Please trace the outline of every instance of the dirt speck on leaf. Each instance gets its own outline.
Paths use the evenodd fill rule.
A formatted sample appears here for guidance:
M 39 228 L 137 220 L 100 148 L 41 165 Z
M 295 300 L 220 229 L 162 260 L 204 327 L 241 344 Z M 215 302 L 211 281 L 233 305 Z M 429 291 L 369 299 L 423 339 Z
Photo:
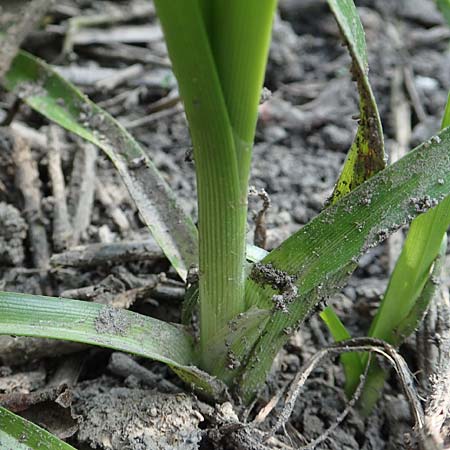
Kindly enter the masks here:
M 109 306 L 105 306 L 105 307 L 101 309 L 96 318 L 94 323 L 96 332 L 100 334 L 108 334 L 119 335 L 124 336 L 128 331 L 131 325 L 129 317 L 122 311 L 118 309 L 113 308 Z

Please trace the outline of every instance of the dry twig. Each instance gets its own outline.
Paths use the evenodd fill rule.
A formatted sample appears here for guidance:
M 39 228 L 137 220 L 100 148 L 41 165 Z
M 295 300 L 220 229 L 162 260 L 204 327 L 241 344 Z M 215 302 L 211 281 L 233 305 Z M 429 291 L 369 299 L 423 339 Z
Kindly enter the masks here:
M 431 435 L 438 444 L 444 444 L 445 438 L 449 436 L 449 423 L 446 424 L 450 415 L 450 396 L 448 392 L 450 384 L 450 304 L 448 288 L 443 286 L 438 291 L 434 298 L 424 323 L 424 327 L 419 336 L 422 344 L 427 350 L 427 364 L 423 366 L 424 374 L 427 379 L 427 384 L 431 391 L 427 401 L 425 412 L 425 421 Z M 435 343 L 436 351 L 429 351 L 431 342 Z
M 257 196 L 261 199 L 263 203 L 261 209 L 255 213 L 253 218 L 255 222 L 254 239 L 254 244 L 259 247 L 265 249 L 266 245 L 267 235 L 267 231 L 265 219 L 266 213 L 271 205 L 271 201 L 269 196 L 267 192 L 262 188 L 258 191 L 254 186 L 250 186 L 249 191 L 249 195 L 253 196 Z
M 71 246 L 72 242 L 72 236 L 73 230 L 70 222 L 67 204 L 66 189 L 64 177 L 61 164 L 61 147 L 63 139 L 62 134 L 62 130 L 54 125 L 49 126 L 48 140 L 49 144 L 48 159 L 48 164 L 49 174 L 52 184 L 52 188 L 54 200 L 53 219 L 53 246 L 56 251 L 61 251 Z
M 47 270 L 49 262 L 49 248 L 46 234 L 46 230 L 44 216 L 41 207 L 41 198 L 39 174 L 36 162 L 33 159 L 29 145 L 23 138 L 16 134 L 14 137 L 14 153 L 13 157 L 16 168 L 15 177 L 15 182 L 23 197 L 25 214 L 29 227 L 29 233 L 30 245 L 34 267 Z
M 90 224 L 94 198 L 96 171 L 97 147 L 89 143 L 83 143 L 82 150 L 76 153 L 71 182 L 71 193 L 72 201 L 68 205 L 72 204 L 73 214 L 73 238 L 72 242 L 76 245 L 87 230 Z
M 122 233 L 127 232 L 130 228 L 130 224 L 125 214 L 122 210 L 113 199 L 108 190 L 106 186 L 97 178 L 95 186 L 96 192 L 96 197 L 101 204 L 105 208 L 106 212 L 116 224 L 119 228 Z
M 285 404 L 282 411 L 279 415 L 276 423 L 266 438 L 271 437 L 280 427 L 284 426 L 292 413 L 297 398 L 308 377 L 317 365 L 325 358 L 348 352 L 369 352 L 378 354 L 387 359 L 389 363 L 393 366 L 398 376 L 403 389 L 409 402 L 416 424 L 416 430 L 421 448 L 425 450 L 431 450 L 426 433 L 423 410 L 414 386 L 413 377 L 405 361 L 397 351 L 390 345 L 380 340 L 369 338 L 356 338 L 334 344 L 316 353 L 303 370 L 299 372 L 290 384 L 287 394 Z M 308 444 L 305 448 L 312 448 L 312 444 L 317 445 L 319 442 L 315 442 Z M 324 437 L 317 438 L 322 440 L 328 438 L 328 433 L 324 433 Z M 341 420 L 349 412 L 344 410 L 345 413 Z M 362 388 L 361 382 L 358 391 Z
M 50 260 L 51 266 L 88 267 L 133 261 L 154 261 L 162 259 L 164 255 L 153 239 L 139 241 L 125 241 L 109 244 L 92 244 L 84 246 L 77 246 L 63 253 L 53 255 Z

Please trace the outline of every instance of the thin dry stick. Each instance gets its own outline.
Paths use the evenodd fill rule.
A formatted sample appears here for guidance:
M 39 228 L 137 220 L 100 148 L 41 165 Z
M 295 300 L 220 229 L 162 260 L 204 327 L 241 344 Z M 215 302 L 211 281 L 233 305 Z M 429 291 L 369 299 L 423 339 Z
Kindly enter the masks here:
M 47 239 L 43 213 L 41 207 L 41 200 L 40 183 L 38 169 L 36 163 L 33 159 L 29 145 L 23 138 L 16 134 L 14 137 L 14 152 L 13 157 L 16 168 L 15 175 L 15 182 L 23 197 L 25 214 L 29 227 L 29 233 L 30 245 L 34 267 L 46 270 L 49 264 L 49 248 Z
M 113 243 L 99 244 L 93 244 L 74 247 L 64 253 L 54 254 L 51 258 L 50 262 L 52 266 L 81 267 L 88 267 L 133 261 L 156 261 L 162 259 L 164 256 L 161 250 L 153 239 L 138 241 L 125 241 Z
M 48 142 L 47 137 L 45 134 L 33 128 L 32 128 L 21 122 L 13 121 L 10 126 L 11 130 L 16 134 L 19 135 L 29 143 L 32 148 L 38 149 L 43 151 L 47 151 Z
M 417 394 L 414 385 L 413 377 L 403 357 L 390 345 L 377 339 L 369 338 L 354 338 L 334 344 L 316 353 L 302 371 L 298 373 L 290 385 L 287 395 L 285 405 L 276 423 L 266 438 L 271 437 L 280 427 L 284 426 L 292 413 L 297 398 L 301 390 L 307 379 L 316 366 L 325 358 L 348 352 L 368 352 L 380 354 L 389 361 L 394 368 L 399 378 L 405 393 L 409 401 L 412 412 L 415 419 L 416 428 L 422 448 L 427 450 L 430 448 L 425 445 L 426 437 L 423 411 Z
M 423 105 L 418 91 L 416 85 L 413 70 L 410 64 L 406 64 L 404 67 L 404 71 L 405 85 L 413 105 L 415 111 L 418 118 L 420 122 L 426 122 L 427 118 L 428 117 Z
M 404 44 L 406 41 L 404 37 L 399 34 L 398 27 L 391 23 L 387 23 L 386 30 L 394 45 L 398 53 L 403 65 L 403 72 L 404 84 L 415 112 L 420 122 L 425 122 L 427 119 L 427 114 L 421 101 L 419 93 L 416 86 L 413 70 L 410 63 L 410 56 Z
M 391 88 L 392 95 L 391 98 L 391 109 L 394 120 L 395 132 L 395 137 L 398 144 L 393 146 L 390 157 L 392 163 L 402 158 L 408 151 L 411 138 L 411 107 L 405 95 L 403 88 L 404 81 L 403 70 L 401 66 L 397 66 L 393 78 Z M 389 239 L 389 268 L 391 272 L 394 268 L 397 260 L 402 248 L 404 239 L 403 233 L 400 229 L 398 232 L 393 234 Z
M 38 25 L 41 19 L 51 4 L 52 0 L 17 0 L 11 3 L 16 11 L 19 5 L 19 12 L 13 13 L 9 11 L 8 4 L 1 6 L 5 9 L 0 12 L 0 46 L 0 79 L 2 79 L 8 69 L 25 37 Z
M 54 125 L 50 125 L 48 135 L 49 148 L 48 157 L 48 164 L 49 174 L 52 184 L 52 190 L 54 199 L 53 220 L 53 242 L 54 250 L 59 252 L 71 246 L 73 230 L 69 218 L 65 182 L 61 164 L 61 146 L 63 141 L 62 130 Z
M 83 147 L 81 152 L 77 153 L 76 160 L 74 164 L 74 176 L 76 179 L 73 184 L 78 192 L 75 193 L 77 198 L 73 221 L 73 242 L 75 245 L 79 242 L 80 238 L 87 230 L 90 224 L 93 205 L 94 200 L 96 163 L 97 155 L 97 148 L 93 145 L 89 143 L 83 143 Z
M 152 4 L 143 4 L 132 5 L 131 9 L 119 9 L 109 12 L 92 16 L 82 16 L 74 17 L 70 19 L 63 46 L 63 56 L 72 53 L 77 34 L 78 34 L 80 29 L 93 26 L 106 25 L 111 25 L 145 17 L 151 17 L 154 13 L 154 8 Z
M 96 86 L 98 88 L 105 91 L 111 91 L 120 85 L 126 83 L 130 80 L 135 79 L 143 75 L 145 71 L 143 64 L 135 64 L 118 71 L 112 75 L 104 79 L 97 81 Z
M 116 203 L 104 185 L 101 181 L 97 179 L 95 187 L 96 198 L 102 205 L 105 208 L 106 212 L 116 224 L 119 228 L 122 233 L 127 232 L 130 228 L 130 224 L 125 214 Z
M 258 190 L 253 186 L 249 186 L 249 195 L 253 196 L 257 196 L 261 199 L 263 203 L 261 208 L 258 212 L 254 214 L 255 227 L 254 234 L 254 243 L 255 245 L 264 249 L 266 248 L 267 232 L 265 218 L 267 210 L 271 207 L 271 201 L 269 196 L 267 192 L 262 188 Z
M 163 119 L 177 115 L 183 113 L 183 109 L 180 104 L 176 104 L 167 109 L 161 110 L 144 117 L 131 121 L 127 122 L 123 121 L 123 126 L 129 130 L 148 125 L 157 121 Z
M 425 414 L 425 421 L 430 432 L 436 442 L 443 444 L 445 434 L 442 429 L 446 420 L 449 416 L 450 412 L 450 397 L 448 393 L 450 378 L 450 304 L 448 287 L 442 287 L 434 299 L 437 323 L 433 330 L 433 334 L 438 348 L 437 363 L 429 378 L 429 382 L 431 385 L 431 394 L 427 402 Z M 432 336 L 426 335 L 427 340 Z
M 0 336 L 0 365 L 10 366 L 15 366 L 44 358 L 48 358 L 59 357 L 63 355 L 80 351 L 89 347 L 86 345 L 73 342 L 39 338 L 23 337 Z
M 153 372 L 137 363 L 132 357 L 123 353 L 115 352 L 111 355 L 108 365 L 108 370 L 114 374 L 126 378 L 131 375 L 148 386 L 148 387 L 161 389 L 165 392 L 176 393 L 182 392 L 182 389 L 167 380 L 163 376 L 153 373 Z
M 333 424 L 318 437 L 308 444 L 299 448 L 298 450 L 307 450 L 314 449 L 320 444 L 328 439 L 335 431 L 338 427 L 345 419 L 355 405 L 359 399 L 365 383 L 369 364 L 368 364 L 363 374 L 360 378 L 360 381 L 353 395 L 342 412 L 338 415 Z M 369 361 L 370 364 L 370 358 Z

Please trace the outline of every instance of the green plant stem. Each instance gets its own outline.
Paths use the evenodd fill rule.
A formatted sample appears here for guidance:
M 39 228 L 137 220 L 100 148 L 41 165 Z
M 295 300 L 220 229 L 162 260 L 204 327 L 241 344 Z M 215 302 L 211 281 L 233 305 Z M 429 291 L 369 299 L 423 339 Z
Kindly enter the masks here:
M 248 183 L 251 155 L 259 102 L 270 39 L 271 27 L 276 0 L 242 2 L 238 0 L 215 0 L 208 2 L 201 0 L 175 0 L 170 2 L 155 0 L 156 8 L 163 27 L 169 52 L 184 103 L 193 142 L 196 167 L 199 213 L 199 249 L 200 341 L 203 368 L 219 376 L 224 368 L 216 364 L 215 354 L 208 354 L 209 344 L 237 314 L 244 312 L 245 253 Z
M 209 13 L 210 26 L 209 36 L 231 124 L 235 133 L 237 156 L 242 193 L 247 199 L 248 181 L 254 136 L 258 114 L 258 107 L 260 99 L 269 47 L 274 13 L 277 0 L 221 0 L 210 0 Z
M 201 10 L 198 0 L 156 0 L 155 5 L 163 27 L 169 52 L 189 123 L 193 143 L 196 167 L 199 213 L 199 237 L 200 301 L 201 349 L 205 348 L 207 344 L 228 321 L 244 310 L 243 297 L 243 270 L 245 258 L 245 241 L 246 203 L 242 200 L 234 138 Z M 203 365 L 207 366 L 214 361 L 203 360 Z

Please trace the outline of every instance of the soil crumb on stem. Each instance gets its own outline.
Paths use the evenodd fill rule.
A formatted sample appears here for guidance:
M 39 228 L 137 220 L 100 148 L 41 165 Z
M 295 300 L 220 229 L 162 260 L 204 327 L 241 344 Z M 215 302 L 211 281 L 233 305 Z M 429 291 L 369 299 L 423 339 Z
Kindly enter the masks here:
M 279 292 L 271 297 L 276 309 L 284 312 L 288 312 L 288 306 L 296 297 L 298 293 L 298 289 L 295 283 L 295 277 L 285 272 L 275 268 L 270 264 L 255 263 L 253 267 L 250 277 L 255 281 L 261 284 L 268 284 L 275 290 Z

